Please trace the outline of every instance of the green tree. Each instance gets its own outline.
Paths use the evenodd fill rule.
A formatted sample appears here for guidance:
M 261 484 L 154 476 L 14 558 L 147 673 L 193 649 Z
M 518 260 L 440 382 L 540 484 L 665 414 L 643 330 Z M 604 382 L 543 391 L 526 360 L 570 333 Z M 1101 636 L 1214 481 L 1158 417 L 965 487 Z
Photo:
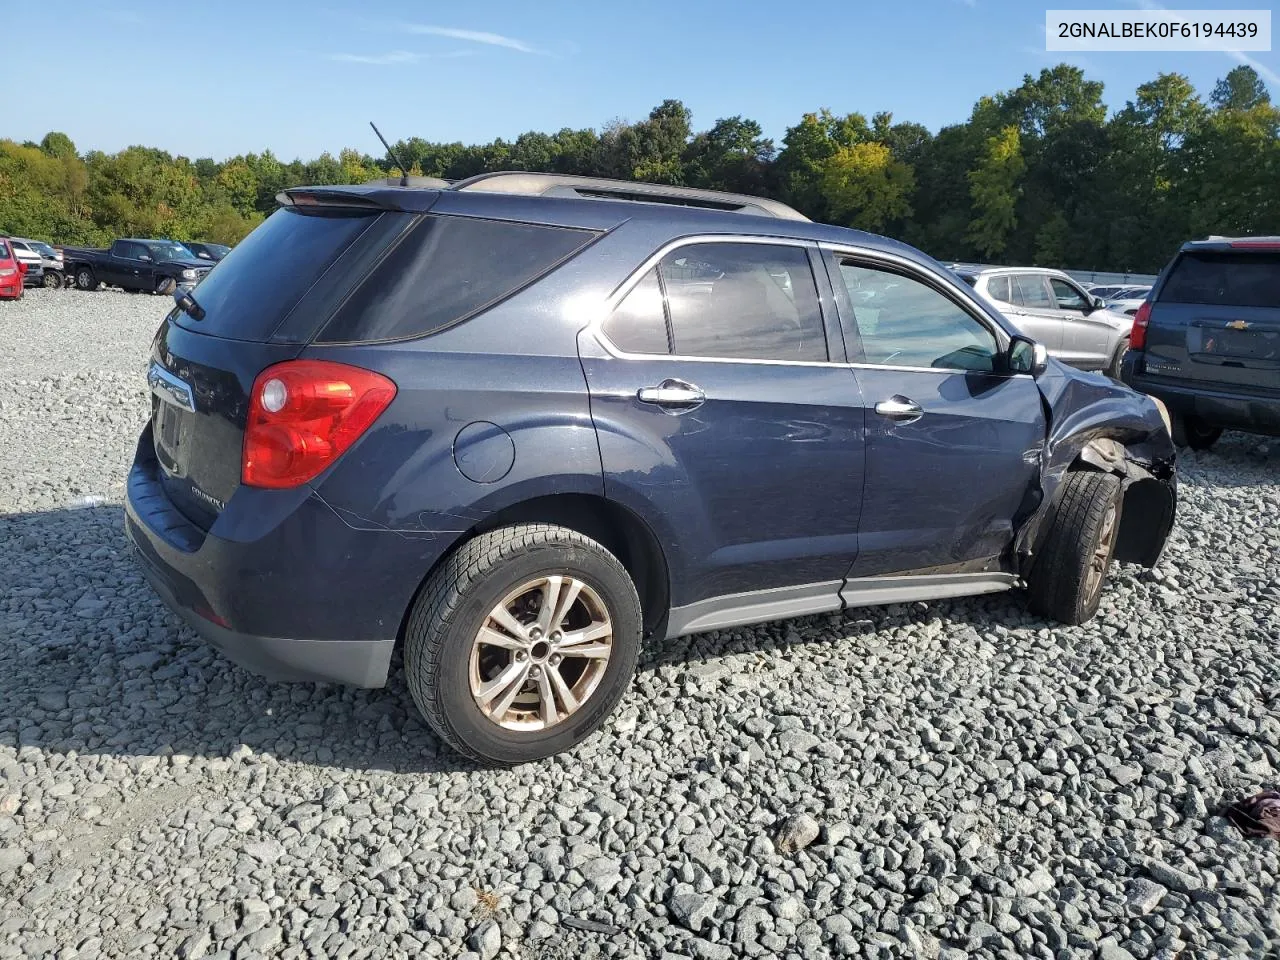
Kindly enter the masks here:
M 1011 233 L 1016 225 L 1016 210 L 1020 181 L 1027 167 L 1021 149 L 1021 138 L 1018 126 L 1010 125 L 988 139 L 980 162 L 967 176 L 974 214 L 965 238 L 986 258 L 994 258 L 1004 253 Z
M 1223 78 L 1217 81 L 1210 97 L 1211 104 L 1218 110 L 1250 110 L 1256 107 L 1271 104 L 1271 98 L 1266 86 L 1252 66 L 1242 65 L 1233 69 Z
M 887 145 L 877 142 L 862 142 L 838 148 L 824 163 L 821 184 L 828 205 L 835 217 L 848 225 L 879 232 L 890 220 L 910 215 L 909 198 L 914 188 L 914 176 L 909 165 L 895 159 Z

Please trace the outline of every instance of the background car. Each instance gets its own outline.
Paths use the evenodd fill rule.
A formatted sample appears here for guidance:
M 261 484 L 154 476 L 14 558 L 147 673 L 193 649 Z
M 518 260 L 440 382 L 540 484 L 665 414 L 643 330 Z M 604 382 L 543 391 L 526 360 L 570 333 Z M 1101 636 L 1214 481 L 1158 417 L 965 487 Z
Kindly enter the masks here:
M 221 260 L 229 253 L 231 248 L 225 245 L 198 241 L 189 241 L 182 244 L 198 258 L 216 263 Z
M 64 248 L 67 272 L 74 278 L 77 288 L 86 291 L 96 290 L 101 283 L 137 292 L 169 293 L 180 287 L 193 287 L 213 266 L 207 261 L 199 259 L 181 244 L 166 240 L 128 238 L 115 240 L 110 248 Z
M 27 268 L 24 274 L 24 287 L 38 287 L 44 284 L 43 256 L 27 243 L 17 238 L 10 237 L 8 240 L 14 256 L 20 261 L 25 264 Z
M 1139 285 L 1120 290 L 1106 300 L 1106 306 L 1108 310 L 1130 316 L 1134 316 L 1141 304 L 1146 300 L 1152 289 L 1151 285 Z
M 1140 306 L 1134 320 L 1130 354 L 1123 365 L 1123 381 L 1165 402 L 1172 416 L 1174 441 L 1195 449 L 1208 449 L 1227 428 L 1280 437 L 1280 236 L 1203 239 L 1186 243 L 1162 273 L 1148 300 Z
M 64 266 L 64 254 L 49 244 L 39 241 L 16 237 L 11 239 L 16 250 L 20 252 L 26 251 L 40 258 L 43 274 L 43 286 L 50 288 L 61 288 L 64 284 L 65 279 Z
M 1080 369 L 1103 372 L 1118 378 L 1132 322 L 1122 314 L 1107 309 L 1099 297 L 1083 290 L 1078 283 L 1062 271 L 1033 268 L 1017 268 L 953 263 L 951 269 L 998 309 L 1022 332 L 1045 346 L 1051 356 Z
M 19 260 L 15 255 L 8 239 L 0 236 L 0 299 L 20 299 L 24 292 L 24 277 L 28 268 L 26 262 Z

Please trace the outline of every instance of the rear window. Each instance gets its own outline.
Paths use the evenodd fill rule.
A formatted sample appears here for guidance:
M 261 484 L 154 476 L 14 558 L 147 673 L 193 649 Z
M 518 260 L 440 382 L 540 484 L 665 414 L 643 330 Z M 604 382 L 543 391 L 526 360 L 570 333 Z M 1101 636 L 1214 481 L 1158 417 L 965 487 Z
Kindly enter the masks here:
M 469 318 L 528 285 L 577 252 L 597 235 L 591 231 L 517 222 L 428 214 L 385 258 L 340 309 L 317 338 L 323 343 L 396 340 L 423 336 Z M 239 247 L 224 260 L 224 264 L 239 254 Z
M 1280 253 L 1207 252 L 1183 253 L 1175 263 L 1159 297 L 1160 302 L 1251 307 L 1274 307 L 1280 305 Z
M 178 312 L 173 319 L 181 325 L 201 333 L 232 339 L 266 340 L 321 275 L 380 215 L 376 212 L 353 215 L 346 210 L 339 213 L 300 213 L 290 209 L 279 209 L 254 230 L 193 289 L 193 296 L 207 316 L 200 322 Z

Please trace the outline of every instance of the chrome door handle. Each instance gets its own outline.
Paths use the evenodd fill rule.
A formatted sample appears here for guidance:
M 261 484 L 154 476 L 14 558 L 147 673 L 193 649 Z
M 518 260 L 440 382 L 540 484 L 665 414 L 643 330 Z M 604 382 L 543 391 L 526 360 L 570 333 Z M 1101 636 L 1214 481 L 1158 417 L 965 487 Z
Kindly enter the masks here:
M 667 410 L 681 412 L 693 409 L 705 402 L 705 395 L 700 388 L 676 379 L 666 379 L 660 385 L 641 388 L 636 395 L 641 402 L 657 405 Z
M 916 403 L 902 396 L 895 396 L 887 400 L 881 401 L 875 405 L 874 409 L 877 414 L 898 422 L 909 423 L 920 419 L 925 411 Z

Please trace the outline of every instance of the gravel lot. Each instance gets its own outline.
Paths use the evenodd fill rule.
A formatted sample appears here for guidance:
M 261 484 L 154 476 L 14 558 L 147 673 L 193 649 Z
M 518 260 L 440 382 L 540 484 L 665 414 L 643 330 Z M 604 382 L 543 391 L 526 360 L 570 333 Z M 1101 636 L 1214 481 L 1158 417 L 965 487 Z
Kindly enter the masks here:
M 1017 596 L 867 610 L 713 634 L 651 649 L 614 723 L 576 754 L 502 773 L 475 769 L 448 753 L 415 714 L 400 676 L 382 692 L 265 683 L 210 652 L 156 600 L 124 551 L 120 499 L 137 432 L 145 418 L 144 357 L 167 302 L 150 296 L 32 290 L 21 304 L 0 304 L 0 559 L 0 957 L 357 957 L 481 955 L 530 958 L 803 956 L 1076 958 L 1280 957 L 1280 842 L 1244 839 L 1212 811 L 1222 802 L 1280 781 L 1280 444 L 1232 434 L 1212 453 L 1183 458 L 1181 523 L 1159 571 L 1119 570 L 1093 624 L 1059 629 L 1026 615 Z

